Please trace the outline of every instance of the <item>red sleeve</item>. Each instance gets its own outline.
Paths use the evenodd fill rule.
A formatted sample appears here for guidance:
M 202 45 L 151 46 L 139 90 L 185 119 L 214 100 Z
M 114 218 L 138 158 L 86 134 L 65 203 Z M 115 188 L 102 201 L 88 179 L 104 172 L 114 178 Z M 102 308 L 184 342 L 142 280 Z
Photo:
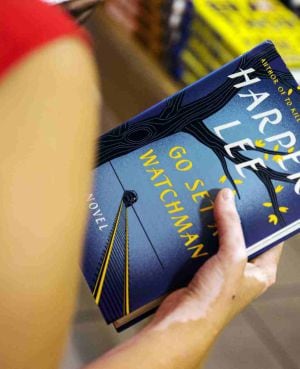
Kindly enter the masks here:
M 72 35 L 79 37 L 88 42 L 88 36 L 70 17 L 66 15 L 64 11 L 57 6 L 51 6 L 44 3 L 39 0 L 0 0 L 0 80 L 10 67 L 11 67 L 22 58 L 37 48 L 60 37 L 67 35 Z

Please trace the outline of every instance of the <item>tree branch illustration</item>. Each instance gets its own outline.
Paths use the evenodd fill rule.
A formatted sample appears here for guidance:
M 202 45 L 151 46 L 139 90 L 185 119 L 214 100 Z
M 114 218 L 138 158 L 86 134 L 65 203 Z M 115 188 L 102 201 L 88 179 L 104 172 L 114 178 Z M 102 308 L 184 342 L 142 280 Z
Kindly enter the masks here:
M 204 145 L 213 151 L 219 160 L 224 172 L 240 198 L 240 194 L 228 167 L 227 160 L 236 165 L 248 162 L 252 159 L 246 156 L 239 149 L 232 150 L 233 158 L 226 152 L 225 147 L 227 143 L 215 134 L 204 124 L 204 120 L 224 107 L 240 90 L 233 87 L 240 79 L 235 80 L 227 78 L 220 86 L 204 96 L 187 103 L 183 104 L 185 98 L 188 91 L 187 88 L 172 97 L 165 100 L 163 108 L 159 114 L 153 115 L 150 108 L 147 118 L 128 122 L 106 134 L 102 137 L 99 143 L 100 148 L 96 162 L 96 167 L 108 161 L 127 154 L 137 149 L 161 139 L 180 132 L 188 133 Z M 246 166 L 245 170 L 251 171 L 264 186 L 268 192 L 274 212 L 280 222 L 284 222 L 283 217 L 279 210 L 279 206 L 277 196 L 274 188 L 273 181 L 279 181 L 291 183 L 295 183 L 296 180 L 292 180 L 288 178 L 289 174 L 282 173 L 269 168 L 260 167 L 258 171 Z M 250 58 L 242 57 L 237 67 L 246 69 L 251 66 L 255 69 L 260 78 L 268 78 L 263 72 L 263 68 L 260 61 L 261 56 L 259 54 L 254 58 Z M 255 151 L 272 155 L 285 155 L 288 153 L 276 151 L 256 146 L 255 148 L 246 145 L 246 151 Z M 278 56 L 274 48 L 270 47 L 268 51 L 261 54 L 270 61 Z

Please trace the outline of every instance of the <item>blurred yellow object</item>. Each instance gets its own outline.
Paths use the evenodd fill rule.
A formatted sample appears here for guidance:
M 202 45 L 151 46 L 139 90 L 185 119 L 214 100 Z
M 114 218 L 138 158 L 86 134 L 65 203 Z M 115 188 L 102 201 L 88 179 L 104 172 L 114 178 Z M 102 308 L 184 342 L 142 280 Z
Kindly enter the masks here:
M 214 55 L 223 61 L 229 61 L 229 54 L 240 55 L 264 40 L 269 39 L 273 41 L 278 50 L 283 56 L 289 68 L 294 69 L 300 69 L 300 20 L 294 13 L 289 10 L 277 0 L 241 0 L 237 1 L 221 0 L 193 0 L 196 13 L 194 23 L 202 22 L 206 24 L 214 33 L 214 37 L 209 36 L 209 33 L 203 29 L 202 32 L 206 34 L 206 38 L 205 42 L 208 47 L 212 47 L 217 43 L 225 45 L 227 48 L 225 55 L 222 51 L 219 47 L 219 55 Z M 198 27 L 195 24 L 191 28 Z M 197 32 L 201 32 L 201 28 Z

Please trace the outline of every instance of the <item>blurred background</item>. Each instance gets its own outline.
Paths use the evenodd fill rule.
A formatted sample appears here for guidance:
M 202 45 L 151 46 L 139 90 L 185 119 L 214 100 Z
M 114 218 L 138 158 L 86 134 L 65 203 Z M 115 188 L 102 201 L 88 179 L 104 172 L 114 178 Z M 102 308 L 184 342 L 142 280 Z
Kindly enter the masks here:
M 262 41 L 269 39 L 273 41 L 297 80 L 300 84 L 300 0 L 241 0 L 237 1 L 213 0 L 108 0 L 97 9 L 89 20 L 87 26 L 93 37 L 95 52 L 101 75 L 101 89 L 104 101 L 102 109 L 102 133 L 112 128 L 162 99 L 219 67 Z M 300 236 L 287 241 L 280 265 L 277 284 L 239 316 L 222 334 L 207 361 L 206 369 L 271 369 L 300 369 Z M 76 313 L 61 369 L 78 369 L 132 335 L 146 323 L 145 321 L 122 333 L 116 333 L 113 327 L 106 325 L 82 277 Z

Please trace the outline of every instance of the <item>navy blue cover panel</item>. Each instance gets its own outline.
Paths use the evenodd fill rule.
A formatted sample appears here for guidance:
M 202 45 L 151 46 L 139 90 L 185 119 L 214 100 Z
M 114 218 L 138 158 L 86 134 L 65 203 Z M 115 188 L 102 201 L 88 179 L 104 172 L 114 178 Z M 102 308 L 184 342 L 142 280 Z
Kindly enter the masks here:
M 186 285 L 198 268 L 218 250 L 218 235 L 213 216 L 213 206 L 216 195 L 221 188 L 228 187 L 234 191 L 238 210 L 240 214 L 249 256 L 257 255 L 280 241 L 299 231 L 300 197 L 299 193 L 300 163 L 300 90 L 271 42 L 265 42 L 213 73 L 154 106 L 104 135 L 100 138 L 96 166 L 94 172 L 94 188 L 88 199 L 89 217 L 82 268 L 88 284 L 107 322 L 111 323 L 162 297 L 177 288 Z

